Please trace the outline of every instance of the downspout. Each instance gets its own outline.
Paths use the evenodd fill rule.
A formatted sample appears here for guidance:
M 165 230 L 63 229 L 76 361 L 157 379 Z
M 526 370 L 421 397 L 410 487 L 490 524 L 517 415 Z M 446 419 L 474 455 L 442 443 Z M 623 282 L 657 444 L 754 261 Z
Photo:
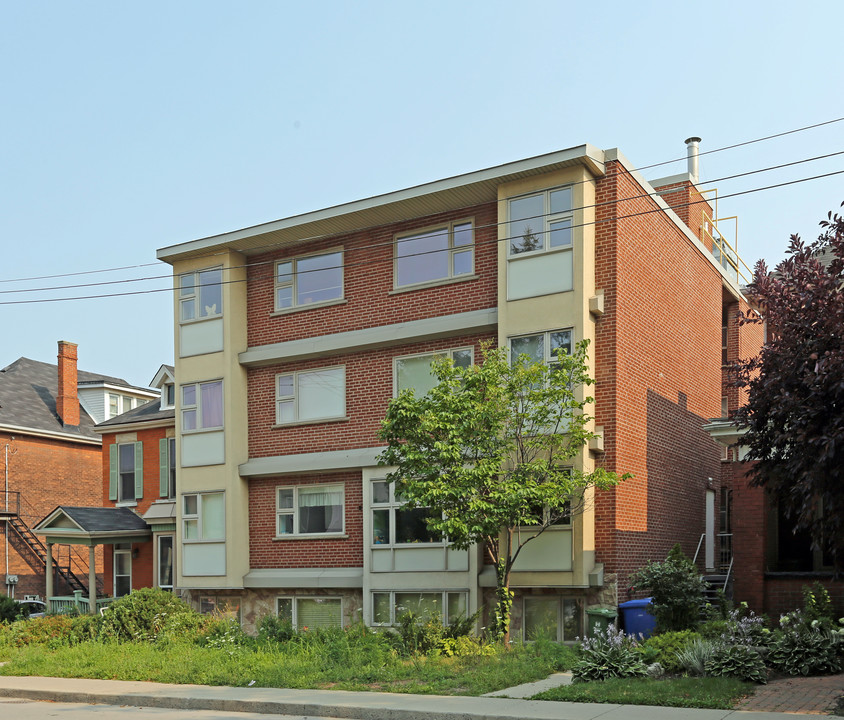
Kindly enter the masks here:
M 9 570 L 9 542 L 10 522 L 7 518 L 5 522 L 5 530 L 4 534 L 5 544 L 5 570 L 6 594 L 11 597 L 10 586 L 8 582 Z M 9 477 L 8 462 L 9 446 L 7 442 L 4 449 L 5 485 L 5 503 L 4 510 L 8 513 L 9 493 Z

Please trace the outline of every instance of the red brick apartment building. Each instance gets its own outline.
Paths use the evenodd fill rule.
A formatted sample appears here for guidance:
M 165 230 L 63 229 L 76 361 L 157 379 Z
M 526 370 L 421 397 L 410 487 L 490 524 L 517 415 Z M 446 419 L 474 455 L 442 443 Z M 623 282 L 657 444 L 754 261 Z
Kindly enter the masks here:
M 77 345 L 63 341 L 58 343 L 58 363 L 52 364 L 20 358 L 0 371 L 0 448 L 4 471 L 0 493 L 0 570 L 4 575 L 4 593 L 21 598 L 27 595 L 45 596 L 47 589 L 46 573 L 48 552 L 55 571 L 54 590 L 65 594 L 77 589 L 88 593 L 90 554 L 68 544 L 45 542 L 34 532 L 37 522 L 60 504 L 71 506 L 99 505 L 102 491 L 100 436 L 94 432 L 94 424 L 149 399 L 154 393 L 130 385 L 123 379 L 77 370 Z M 95 561 L 96 582 L 102 592 L 102 558 L 100 554 Z
M 458 364 L 477 361 L 484 340 L 548 361 L 555 349 L 588 338 L 596 385 L 594 413 L 600 438 L 575 461 L 587 471 L 597 464 L 636 476 L 613 491 L 588 495 L 585 511 L 566 526 L 553 527 L 525 549 L 514 570 L 514 633 L 529 637 L 540 628 L 550 628 L 564 642 L 583 632 L 587 607 L 628 599 L 629 573 L 650 559 L 662 558 L 675 542 L 692 556 L 700 544 L 714 564 L 721 471 L 720 448 L 702 427 L 722 410 L 722 320 L 725 310 L 742 301 L 734 251 L 723 244 L 710 206 L 696 184 L 697 139 L 691 139 L 688 172 L 648 182 L 620 152 L 584 145 L 159 250 L 158 257 L 174 266 L 178 490 L 176 585 L 193 601 L 208 607 L 225 602 L 241 607 L 247 628 L 265 613 L 279 613 L 299 625 L 344 624 L 361 617 L 369 625 L 392 625 L 402 608 L 441 612 L 444 621 L 482 605 L 494 586 L 494 575 L 478 550 L 458 551 L 428 536 L 418 511 L 406 511 L 383 480 L 376 433 L 389 400 L 404 387 L 430 388 L 430 360 L 447 352 Z

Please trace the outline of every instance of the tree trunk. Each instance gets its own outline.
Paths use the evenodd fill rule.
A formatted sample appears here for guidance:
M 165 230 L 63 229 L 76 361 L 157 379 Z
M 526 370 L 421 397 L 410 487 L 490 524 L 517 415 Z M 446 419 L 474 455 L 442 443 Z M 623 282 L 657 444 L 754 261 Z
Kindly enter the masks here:
M 493 636 L 509 647 L 510 639 L 510 624 L 513 595 L 509 588 L 509 574 L 506 559 L 500 558 L 496 565 L 497 586 L 496 591 L 496 604 L 493 612 L 492 629 Z

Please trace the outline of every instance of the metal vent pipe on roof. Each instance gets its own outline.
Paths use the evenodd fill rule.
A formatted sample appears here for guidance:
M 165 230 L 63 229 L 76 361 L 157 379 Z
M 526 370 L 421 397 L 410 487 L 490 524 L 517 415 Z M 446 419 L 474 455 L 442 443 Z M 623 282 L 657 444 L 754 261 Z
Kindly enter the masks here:
M 700 137 L 691 137 L 685 140 L 685 144 L 687 145 L 687 157 L 688 173 L 691 177 L 692 182 L 697 184 L 699 179 L 699 163 L 698 161 Z

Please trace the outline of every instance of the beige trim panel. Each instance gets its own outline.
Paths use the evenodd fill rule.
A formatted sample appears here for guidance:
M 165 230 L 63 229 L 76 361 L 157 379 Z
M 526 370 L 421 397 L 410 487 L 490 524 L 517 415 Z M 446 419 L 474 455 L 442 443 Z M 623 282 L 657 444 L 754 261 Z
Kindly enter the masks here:
M 293 454 L 251 459 L 238 467 L 240 477 L 257 477 L 319 471 L 352 469 L 356 468 L 377 466 L 377 457 L 386 448 L 382 447 L 374 447 L 330 452 Z
M 331 588 L 363 588 L 363 568 L 325 568 L 305 569 L 252 569 L 243 578 L 243 587 L 250 588 L 308 589 Z

